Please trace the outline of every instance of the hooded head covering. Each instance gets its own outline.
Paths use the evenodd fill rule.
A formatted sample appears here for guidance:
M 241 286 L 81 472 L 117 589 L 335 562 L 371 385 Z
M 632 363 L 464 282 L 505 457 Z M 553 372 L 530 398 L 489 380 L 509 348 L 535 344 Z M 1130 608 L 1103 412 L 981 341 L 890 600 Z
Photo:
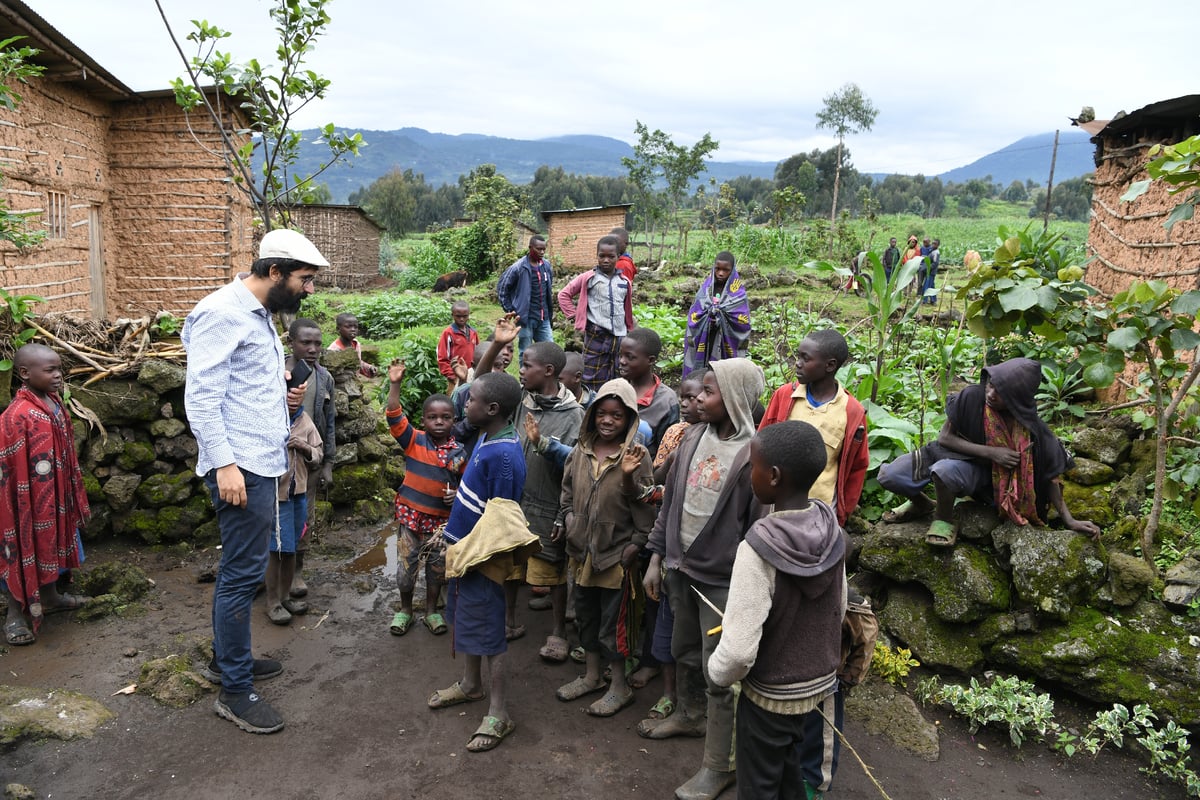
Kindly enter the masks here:
M 686 376 L 692 371 L 714 361 L 742 356 L 746 351 L 751 330 L 750 307 L 743 282 L 734 263 L 718 298 L 715 295 L 715 264 L 699 289 L 687 317 L 687 334 L 682 375 Z
M 1036 394 L 1042 378 L 1042 372 L 1039 363 L 1027 358 L 1015 358 L 981 370 L 981 384 L 991 384 L 1013 417 L 1031 432 L 1037 435 L 1050 432 L 1038 414 L 1036 402 Z
M 710 367 L 714 372 L 727 413 L 733 423 L 736 431 L 734 439 L 749 440 L 755 434 L 755 426 L 753 418 L 753 408 L 763 392 L 765 384 L 763 370 L 747 358 L 733 358 L 711 362 Z
M 601 401 L 608 397 L 617 397 L 629 412 L 629 416 L 624 441 L 626 448 L 634 443 L 638 428 L 637 393 L 633 386 L 625 378 L 616 378 L 601 385 L 587 409 L 580 430 L 579 442 L 587 444 L 590 448 L 596 437 L 596 432 L 594 428 L 594 420 L 597 407 Z

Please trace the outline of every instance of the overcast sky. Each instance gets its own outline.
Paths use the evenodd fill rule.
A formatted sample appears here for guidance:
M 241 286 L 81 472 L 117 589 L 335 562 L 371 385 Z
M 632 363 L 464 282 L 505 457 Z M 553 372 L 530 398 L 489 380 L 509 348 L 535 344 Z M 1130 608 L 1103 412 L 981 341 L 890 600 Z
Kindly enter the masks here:
M 1110 0 L 1011 0 L 1001 3 L 941 0 L 801 2 L 797 0 L 613 0 L 604 3 L 538 0 L 411 2 L 395 0 L 333 0 L 328 8 L 333 22 L 309 60 L 310 68 L 332 80 L 329 96 L 299 117 L 304 128 L 332 122 L 347 128 L 385 130 L 411 126 L 452 134 L 475 133 L 530 139 L 567 134 L 601 134 L 632 142 L 636 119 L 688 145 L 709 131 L 721 144 L 715 159 L 773 161 L 836 141 L 813 126 L 824 95 L 855 81 L 880 110 L 873 130 L 847 140 L 859 171 L 935 174 L 963 165 L 1027 135 L 1066 127 L 1083 105 L 1093 105 L 1099 118 L 1198 90 L 1193 48 L 1178 37 L 1195 35 L 1200 13 L 1196 0 L 1168 0 L 1142 5 Z M 135 90 L 164 89 L 183 69 L 152 0 L 25 0 L 31 7 L 121 81 Z M 200 17 L 235 33 L 221 47 L 239 59 L 272 60 L 274 50 L 268 0 L 161 0 L 180 40 L 191 30 L 189 20 Z

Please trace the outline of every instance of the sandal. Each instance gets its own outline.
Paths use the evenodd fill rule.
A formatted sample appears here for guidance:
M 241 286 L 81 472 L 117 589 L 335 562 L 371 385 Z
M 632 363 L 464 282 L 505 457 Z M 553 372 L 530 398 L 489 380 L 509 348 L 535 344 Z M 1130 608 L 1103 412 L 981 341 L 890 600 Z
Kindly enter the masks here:
M 555 694 L 560 701 L 567 702 L 573 701 L 590 694 L 604 690 L 608 687 L 602 679 L 594 685 L 588 682 L 585 676 L 581 676 L 558 688 Z
M 292 598 L 289 596 L 281 601 L 282 606 L 291 614 L 296 616 L 308 614 L 309 610 L 309 605 L 306 601 Z
M 585 710 L 588 715 L 599 717 L 611 717 L 634 702 L 635 697 L 632 691 L 627 692 L 624 696 L 619 696 L 610 691 L 601 698 L 590 705 Z
M 53 606 L 43 606 L 43 612 L 44 615 L 77 610 L 85 606 L 92 599 L 86 596 L 63 593 L 59 595 L 59 603 Z
M 567 660 L 569 647 L 568 642 L 565 638 L 552 635 L 547 638 L 544 645 L 539 651 L 539 655 L 543 660 L 553 663 L 562 663 Z
M 484 717 L 479 727 L 474 733 L 465 748 L 470 752 L 483 752 L 493 749 L 499 745 L 501 741 L 514 731 L 516 726 L 512 720 L 503 720 L 490 715 Z
M 926 534 L 925 539 L 926 543 L 932 546 L 939 547 L 952 547 L 956 544 L 957 532 L 955 524 L 949 521 L 935 519 L 931 524 L 929 529 Z
M 514 627 L 506 626 L 506 630 L 505 637 L 508 642 L 514 641 L 525 636 L 527 632 L 526 626 L 522 625 L 518 625 Z
M 430 709 L 438 709 L 481 700 L 487 697 L 486 690 L 475 696 L 468 695 L 463 689 L 460 681 L 447 688 L 436 690 L 426 703 Z
M 36 639 L 28 623 L 23 619 L 16 619 L 5 624 L 4 629 L 5 639 L 8 644 L 14 646 L 26 646 L 34 643 Z
M 422 621 L 426 628 L 434 635 L 441 635 L 447 633 L 448 627 L 444 619 L 440 613 L 433 613 L 424 615 Z
M 569 656 L 574 663 L 584 664 L 586 661 L 586 650 L 581 646 L 577 646 L 571 650 Z
M 675 701 L 666 696 L 662 696 L 649 711 L 647 715 L 648 719 L 657 720 L 665 719 L 673 714 L 675 710 Z
M 402 636 L 406 634 L 410 628 L 413 622 L 413 614 L 408 612 L 397 612 L 394 616 L 390 624 L 390 631 L 392 635 Z
M 918 506 L 910 499 L 895 508 L 885 512 L 881 518 L 882 522 L 889 524 L 897 524 L 912 521 L 929 515 L 934 510 L 932 506 L 926 505 Z

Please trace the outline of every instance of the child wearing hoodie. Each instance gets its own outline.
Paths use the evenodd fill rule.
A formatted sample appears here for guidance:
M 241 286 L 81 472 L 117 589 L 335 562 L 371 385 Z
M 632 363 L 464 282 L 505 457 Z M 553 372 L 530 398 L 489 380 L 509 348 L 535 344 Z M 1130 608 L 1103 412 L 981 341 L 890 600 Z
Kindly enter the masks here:
M 639 502 L 635 486 L 651 478 L 651 460 L 643 447 L 637 447 L 641 462 L 627 474 L 622 465 L 627 452 L 635 448 L 638 426 L 636 393 L 629 382 L 619 379 L 602 384 L 580 427 L 578 444 L 567 460 L 562 480 L 561 511 L 565 518 L 566 548 L 575 582 L 576 618 L 586 656 L 586 674 L 560 687 L 555 695 L 565 703 L 606 688 L 602 668 L 611 667 L 611 684 L 604 695 L 585 709 L 593 716 L 610 717 L 633 702 L 635 696 L 625 677 L 625 658 L 617 643 L 617 623 L 621 608 L 623 585 L 648 537 L 656 513 L 652 506 Z
M 806 798 L 820 797 L 831 781 L 834 737 L 830 727 L 841 659 L 842 623 L 846 602 L 845 560 L 846 538 L 829 505 L 809 497 L 809 490 L 826 465 L 823 438 L 817 428 L 800 421 L 784 421 L 763 429 L 751 443 L 749 458 L 753 491 L 760 504 L 775 506 L 772 513 L 754 523 L 738 547 L 723 619 L 721 640 L 707 664 L 712 681 L 723 687 L 742 681 L 736 720 L 736 754 L 739 770 L 737 783 L 739 800 L 767 800 L 787 796 L 803 785 Z M 825 752 L 825 763 L 815 769 L 805 769 L 804 751 Z M 813 731 L 825 731 L 827 736 L 813 736 Z
M 658 739 L 681 735 L 706 737 L 702 768 L 675 792 L 683 800 L 712 800 L 736 780 L 732 748 L 734 714 L 732 690 L 712 682 L 705 666 L 720 638 L 706 633 L 720 624 L 720 618 L 698 595 L 721 608 L 727 600 L 735 552 L 745 533 L 762 512 L 750 486 L 749 443 L 754 434 L 753 408 L 764 388 L 763 370 L 747 359 L 735 358 L 712 362 L 710 371 L 704 374 L 698 403 L 701 422 L 686 430 L 664 484 L 663 503 L 647 545 L 652 554 L 643 584 L 649 597 L 658 599 L 664 581 L 674 617 L 671 651 L 677 663 L 678 701 L 676 712 L 664 719 L 645 719 L 636 728 L 644 738 Z

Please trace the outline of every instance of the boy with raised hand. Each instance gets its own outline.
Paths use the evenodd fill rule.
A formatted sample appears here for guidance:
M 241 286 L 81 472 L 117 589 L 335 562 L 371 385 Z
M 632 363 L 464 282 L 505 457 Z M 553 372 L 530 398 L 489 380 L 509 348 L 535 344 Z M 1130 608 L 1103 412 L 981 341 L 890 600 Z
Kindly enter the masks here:
M 742 681 L 736 716 L 737 787 L 739 800 L 768 800 L 785 797 L 820 797 L 832 781 L 835 734 L 828 720 L 833 718 L 841 655 L 841 631 L 846 602 L 845 560 L 846 538 L 829 505 L 810 497 L 809 489 L 826 468 L 822 435 L 815 427 L 799 421 L 784 421 L 761 430 L 750 445 L 750 478 L 755 496 L 763 506 L 774 504 L 774 511 L 753 524 L 738 547 L 723 617 L 721 639 L 707 665 L 712 681 L 723 687 Z M 804 755 L 815 751 L 823 763 L 808 768 Z
M 821 432 L 827 459 L 826 465 L 810 492 L 811 496 L 834 508 L 839 524 L 844 526 L 849 516 L 857 507 L 864 484 L 869 460 L 865 408 L 836 380 L 836 373 L 849 358 L 849 350 L 845 338 L 834 329 L 819 329 L 811 332 L 797 347 L 796 381 L 784 385 L 774 392 L 759 427 L 760 431 L 771 425 L 787 419 L 808 422 Z
M 459 384 L 459 380 L 454 369 L 454 362 L 456 358 L 468 363 L 472 362 L 476 346 L 479 344 L 478 332 L 469 324 L 470 306 L 466 301 L 460 300 L 453 303 L 451 307 L 452 324 L 442 331 L 437 344 L 436 353 L 439 372 L 447 379 L 447 390 L 445 394 L 450 395 Z
M 27 344 L 18 349 L 13 360 L 13 372 L 22 383 L 0 418 L 0 588 L 8 606 L 4 628 L 6 644 L 17 646 L 33 644 L 45 614 L 80 609 L 89 598 L 58 592 L 57 584 L 61 571 L 78 567 L 83 562 L 78 529 L 91 513 L 74 447 L 74 431 L 60 396 L 64 382 L 61 360 L 55 351 L 41 344 Z
M 448 581 L 447 619 L 453 627 L 454 652 L 465 654 L 463 678 L 446 689 L 437 690 L 428 701 L 429 708 L 438 709 L 487 698 L 482 681 L 482 660 L 486 656 L 489 664 L 491 699 L 489 711 L 467 745 L 469 753 L 493 749 L 516 728 L 507 711 L 506 694 L 507 684 L 504 655 L 507 649 L 504 588 L 476 569 Z M 466 420 L 479 431 L 479 439 L 466 467 L 443 533 L 448 544 L 454 544 L 472 533 L 490 499 L 499 498 L 520 502 L 526 477 L 525 463 L 511 419 L 522 399 L 519 382 L 505 373 L 485 373 L 474 380 L 466 408 Z
M 543 341 L 530 344 L 521 353 L 520 378 L 523 391 L 515 422 L 526 463 L 527 475 L 521 505 L 532 532 L 539 536 L 542 550 L 530 559 L 526 568 L 526 581 L 532 586 L 549 587 L 554 628 L 538 654 L 545 660 L 560 663 L 568 658 L 568 643 L 566 635 L 567 587 L 567 556 L 562 535 L 565 512 L 560 506 L 564 469 L 562 464 L 537 454 L 546 449 L 540 439 L 551 439 L 573 448 L 578 440 L 585 411 L 558 377 L 566 364 L 566 353 L 554 342 Z M 509 314 L 497 322 L 489 350 L 481 360 L 480 367 L 486 370 L 503 347 L 517 337 L 516 314 Z M 510 638 L 524 629 L 515 623 L 516 582 L 509 582 L 508 597 Z M 531 422 L 539 433 L 536 440 L 529 436 Z

